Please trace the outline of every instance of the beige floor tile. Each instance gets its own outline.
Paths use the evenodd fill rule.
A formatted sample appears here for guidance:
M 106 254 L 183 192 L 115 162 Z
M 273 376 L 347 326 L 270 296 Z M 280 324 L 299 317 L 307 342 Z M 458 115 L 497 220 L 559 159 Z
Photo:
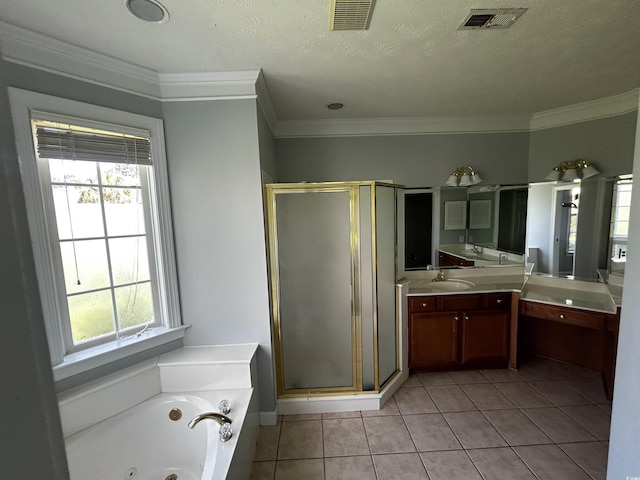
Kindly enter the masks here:
M 282 421 L 285 422 L 293 421 L 312 420 L 318 420 L 322 419 L 321 414 L 292 414 L 290 415 L 283 415 Z
M 603 383 L 601 378 L 597 377 L 598 378 L 588 378 L 567 380 L 567 384 L 583 396 L 595 403 L 603 403 L 608 401 L 605 392 Z
M 611 416 L 596 405 L 585 405 L 581 406 L 575 406 L 561 407 L 561 410 L 586 429 L 599 440 L 608 440 L 609 436 Z
M 440 412 L 473 411 L 478 409 L 475 405 L 458 385 L 444 385 L 440 386 L 432 386 L 427 388 L 427 391 L 436 405 Z
M 486 417 L 507 442 L 510 446 L 519 445 L 525 445 L 548 444 L 552 442 L 540 429 L 519 410 L 492 410 L 483 412 Z
M 366 456 L 344 457 L 325 458 L 325 476 L 326 480 L 376 480 L 376 476 L 371 455 Z
M 417 374 L 418 379 L 419 379 L 423 386 L 427 387 L 433 385 L 446 385 L 455 384 L 455 382 L 451 376 L 446 372 L 434 372 L 432 373 L 421 373 Z
M 508 445 L 498 432 L 480 412 L 455 412 L 442 414 L 464 448 L 481 448 L 505 446 Z
M 363 410 L 361 413 L 362 417 L 388 416 L 393 415 L 400 415 L 397 405 L 394 398 L 392 396 L 387 402 L 380 410 Z
M 375 454 L 390 453 L 416 452 L 415 447 L 403 419 L 399 416 L 386 416 L 384 417 L 373 417 L 363 418 L 365 429 L 371 452 Z
M 556 443 L 587 441 L 592 441 L 596 439 L 586 430 L 558 408 L 555 407 L 551 408 L 545 408 L 523 409 L 523 413 L 539 427 L 549 438 Z
M 605 480 L 606 476 L 608 450 L 607 446 L 599 442 L 586 442 L 582 443 L 570 443 L 557 445 L 595 480 Z
M 277 425 L 273 426 L 260 426 L 254 461 L 259 461 L 276 460 L 280 435 L 281 425 Z
M 592 402 L 569 386 L 565 381 L 553 380 L 555 381 L 540 381 L 530 382 L 530 385 L 552 402 L 555 406 L 582 405 L 591 403 Z
M 487 383 L 490 381 L 483 374 L 478 371 L 470 370 L 468 371 L 457 371 L 449 372 L 451 376 L 457 384 L 468 384 L 483 383 Z
M 493 384 L 471 384 L 460 386 L 476 405 L 480 410 L 501 409 L 507 409 L 514 408 L 513 403 L 508 400 Z
M 406 388 L 401 388 L 395 393 L 394 398 L 401 414 L 437 413 L 438 409 L 427 392 L 424 387 L 408 387 Z
M 455 435 L 441 414 L 422 414 L 420 415 L 407 415 L 403 417 L 415 445 L 419 452 L 428 451 L 447 450 L 460 449 L 462 448 Z
M 591 480 L 589 476 L 559 448 L 555 445 L 540 445 L 538 446 L 529 446 L 515 447 L 514 450 L 540 480 Z
M 276 465 L 275 480 L 324 480 L 324 459 L 302 459 L 300 460 L 292 460 L 278 461 Z
M 255 462 L 253 463 L 250 475 L 249 480 L 273 480 L 274 476 L 276 461 L 262 461 L 260 462 Z
M 523 381 L 522 377 L 515 371 L 510 369 L 488 369 L 479 371 L 490 381 L 494 383 L 512 382 L 516 381 L 517 382 Z
M 416 374 L 410 374 L 408 378 L 401 386 L 402 387 L 414 387 L 423 386 L 421 382 L 419 380 Z
M 324 453 L 325 457 L 343 456 L 370 455 L 370 453 L 362 419 L 360 418 L 346 418 L 344 419 L 337 419 L 323 420 L 323 431 Z
M 323 413 L 322 415 L 322 419 L 324 420 L 328 419 L 351 418 L 359 418 L 362 416 L 360 411 L 350 411 L 348 412 L 343 412 Z
M 481 476 L 464 450 L 454 450 L 456 451 L 427 452 L 419 454 L 428 473 L 430 480 L 451 480 L 455 479 L 474 480 L 482 480 Z
M 553 406 L 553 404 L 526 382 L 511 382 L 509 383 L 501 383 L 495 384 L 496 388 L 502 392 L 514 405 L 520 408 L 527 408 Z
M 424 466 L 418 454 L 414 453 L 412 454 L 373 455 L 373 460 L 378 480 L 429 480 Z
M 278 452 L 278 460 L 288 459 L 319 458 L 323 458 L 322 420 L 311 420 L 309 421 L 282 422 L 282 427 Z
M 520 459 L 511 448 L 486 448 L 488 449 L 470 450 L 466 451 L 485 479 L 496 480 L 536 480 L 535 477 L 524 463 Z
M 527 361 L 522 364 L 518 374 L 527 380 L 551 380 L 592 377 L 599 374 L 592 370 L 566 363 L 540 357 L 535 357 Z

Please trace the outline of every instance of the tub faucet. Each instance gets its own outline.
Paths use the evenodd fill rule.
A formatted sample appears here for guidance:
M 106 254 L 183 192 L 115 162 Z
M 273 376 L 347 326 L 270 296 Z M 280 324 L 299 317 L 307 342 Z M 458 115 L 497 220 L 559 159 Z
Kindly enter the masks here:
M 435 278 L 432 280 L 433 282 L 444 281 L 446 280 L 444 276 L 444 271 L 443 273 L 442 269 L 439 269 L 437 274 Z
M 205 419 L 211 419 L 216 421 L 219 425 L 223 425 L 225 423 L 232 423 L 231 419 L 225 415 L 217 412 L 207 412 L 198 415 L 189 422 L 188 427 L 192 429 L 201 421 Z
M 192 429 L 202 420 L 207 419 L 211 419 L 215 421 L 220 425 L 219 432 L 219 438 L 221 442 L 225 442 L 229 440 L 232 436 L 233 432 L 231 426 L 232 420 L 224 414 L 216 412 L 208 412 L 197 415 L 189 422 L 188 427 Z

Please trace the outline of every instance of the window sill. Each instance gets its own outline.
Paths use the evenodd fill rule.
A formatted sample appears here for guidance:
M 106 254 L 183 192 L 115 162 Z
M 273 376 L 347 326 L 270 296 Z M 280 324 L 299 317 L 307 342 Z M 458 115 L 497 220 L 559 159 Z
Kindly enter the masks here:
M 183 338 L 185 330 L 190 326 L 181 326 L 174 328 L 158 328 L 147 331 L 140 336 L 114 341 L 65 356 L 63 362 L 53 367 L 54 381 L 58 381 L 90 370 L 164 344 Z

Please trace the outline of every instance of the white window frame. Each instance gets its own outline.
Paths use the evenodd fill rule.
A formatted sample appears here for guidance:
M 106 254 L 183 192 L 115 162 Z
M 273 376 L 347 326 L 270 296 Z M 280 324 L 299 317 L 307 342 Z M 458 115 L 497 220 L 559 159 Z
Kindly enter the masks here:
M 15 140 L 19 158 L 37 276 L 55 380 L 59 380 L 179 339 L 184 336 L 184 328 L 181 321 L 169 194 L 163 122 L 159 119 L 9 87 L 9 95 L 15 131 Z M 49 178 L 44 179 L 38 168 L 31 125 L 32 114 L 36 118 L 46 115 L 65 117 L 69 122 L 87 126 L 111 126 L 113 130 L 135 134 L 143 133 L 150 138 L 153 155 L 153 178 L 150 183 L 155 199 L 152 209 L 150 229 L 154 230 L 155 265 L 149 267 L 157 269 L 158 314 L 163 326 L 151 329 L 137 337 L 117 340 L 69 353 L 64 341 L 64 322 L 60 311 L 67 306 L 61 304 L 59 270 L 55 265 L 55 249 L 59 249 L 57 240 L 50 237 L 45 209 L 50 208 L 45 188 L 50 182 Z

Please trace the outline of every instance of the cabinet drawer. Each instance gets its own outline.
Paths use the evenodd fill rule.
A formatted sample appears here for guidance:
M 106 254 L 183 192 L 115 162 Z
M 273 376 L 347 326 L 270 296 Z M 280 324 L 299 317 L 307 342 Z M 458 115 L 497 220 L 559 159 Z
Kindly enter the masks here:
M 440 306 L 442 310 L 465 310 L 482 308 L 483 299 L 483 295 L 479 295 L 450 295 L 441 297 L 440 302 Z
M 438 296 L 426 296 L 424 297 L 409 297 L 409 312 L 419 312 L 438 311 Z
M 599 330 L 604 330 L 606 326 L 607 315 L 596 312 L 591 312 L 531 302 L 524 302 L 524 314 L 527 316 L 560 322 L 581 327 Z
M 512 296 L 511 293 L 496 293 L 494 294 L 486 294 L 484 298 L 485 302 L 484 307 L 492 309 L 509 309 L 511 305 L 511 300 Z

